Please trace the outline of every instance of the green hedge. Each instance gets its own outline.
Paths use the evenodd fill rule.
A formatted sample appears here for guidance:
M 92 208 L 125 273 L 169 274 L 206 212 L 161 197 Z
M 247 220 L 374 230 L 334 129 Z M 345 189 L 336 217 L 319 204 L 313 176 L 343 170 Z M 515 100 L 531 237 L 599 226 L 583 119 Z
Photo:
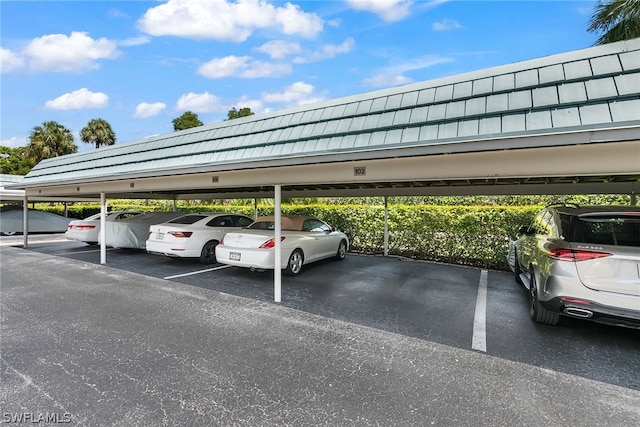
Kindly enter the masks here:
M 449 206 L 417 205 L 388 205 L 389 254 L 411 258 L 474 266 L 507 271 L 508 266 L 506 262 L 509 239 L 514 237 L 519 226 L 530 223 L 541 207 L 537 206 L 518 207 L 506 206 Z M 312 215 L 324 220 L 349 235 L 352 253 L 382 254 L 384 249 L 384 206 L 314 204 L 316 205 L 282 205 L 282 214 Z M 178 210 L 186 212 L 209 211 L 234 212 L 254 217 L 254 206 L 200 205 L 196 206 L 180 205 Z M 109 203 L 109 210 L 135 210 L 154 211 L 171 210 L 173 206 L 168 204 L 151 206 L 121 203 Z M 83 218 L 99 212 L 99 204 L 79 204 L 68 207 L 68 217 Z M 40 206 L 40 209 L 64 215 L 64 206 Z M 273 206 L 258 205 L 258 215 L 273 215 Z

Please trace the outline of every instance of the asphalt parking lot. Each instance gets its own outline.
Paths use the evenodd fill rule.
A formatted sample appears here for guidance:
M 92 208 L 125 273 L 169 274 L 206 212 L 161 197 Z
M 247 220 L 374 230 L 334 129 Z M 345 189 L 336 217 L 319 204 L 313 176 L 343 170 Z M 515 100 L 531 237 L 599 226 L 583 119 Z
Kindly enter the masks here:
M 526 295 L 509 273 L 425 262 L 350 254 L 345 261 L 328 261 L 309 266 L 298 278 L 283 277 L 281 303 L 273 303 L 272 274 L 150 255 L 141 251 L 109 249 L 106 266 L 100 266 L 98 248 L 54 237 L 35 236 L 27 250 L 10 246 L 8 238 L 0 238 L 2 262 L 2 382 L 0 395 L 3 423 L 47 414 L 76 425 L 252 425 L 634 425 L 640 417 L 640 373 L 637 360 L 640 348 L 640 331 L 563 318 L 557 327 L 533 324 L 528 317 Z

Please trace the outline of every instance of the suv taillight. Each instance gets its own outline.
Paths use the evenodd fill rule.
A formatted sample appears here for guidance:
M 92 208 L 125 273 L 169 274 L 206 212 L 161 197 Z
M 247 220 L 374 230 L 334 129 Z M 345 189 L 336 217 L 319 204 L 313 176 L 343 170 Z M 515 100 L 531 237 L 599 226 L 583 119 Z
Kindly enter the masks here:
M 611 253 L 595 251 L 583 250 L 578 250 L 563 248 L 555 249 L 550 251 L 549 256 L 554 259 L 575 262 L 590 260 L 606 257 L 612 255 Z
M 259 248 L 264 249 L 269 249 L 274 247 L 275 245 L 275 238 L 271 238 L 273 239 L 270 239 L 261 245 L 260 244 Z M 281 236 L 281 241 L 283 241 L 285 240 L 285 236 Z

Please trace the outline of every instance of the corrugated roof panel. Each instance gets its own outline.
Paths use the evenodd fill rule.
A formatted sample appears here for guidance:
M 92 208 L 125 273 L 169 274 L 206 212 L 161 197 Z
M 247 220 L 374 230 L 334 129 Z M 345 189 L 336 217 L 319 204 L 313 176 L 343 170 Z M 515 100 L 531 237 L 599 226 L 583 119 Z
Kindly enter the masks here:
M 506 133 L 513 132 L 521 132 L 526 130 L 525 117 L 525 113 L 518 113 L 516 114 L 509 114 L 503 115 L 502 120 L 502 132 Z
M 347 133 L 351 125 L 352 119 L 353 118 L 345 118 L 347 119 L 343 119 L 339 120 L 338 127 L 337 125 L 336 132 L 339 133 Z
M 386 136 L 384 140 L 384 144 L 387 145 L 399 144 L 401 142 L 402 138 L 402 129 L 392 129 L 394 130 L 387 131 Z
M 386 110 L 396 109 L 400 108 L 402 100 L 402 94 L 398 94 L 396 95 L 392 95 L 388 97 L 385 107 Z
M 360 131 L 363 129 L 365 121 L 365 116 L 357 116 L 352 119 L 348 130 L 351 132 Z
M 640 54 L 636 50 L 631 52 L 624 52 L 619 54 L 619 58 L 621 62 L 623 70 L 627 72 L 640 69 Z
M 418 107 L 411 110 L 411 115 L 410 122 L 411 124 L 420 123 L 426 122 L 427 120 L 428 107 L 426 106 L 421 106 L 423 107 Z
M 420 128 L 418 127 L 408 127 L 410 128 L 405 128 L 403 133 L 402 134 L 402 143 L 406 143 L 415 142 L 419 140 L 420 138 Z
M 436 88 L 435 101 L 436 102 L 440 102 L 451 101 L 453 96 L 453 85 L 446 85 L 444 86 L 440 86 Z
M 271 131 L 264 131 L 266 132 L 262 132 L 255 134 L 251 134 L 256 136 L 255 137 L 251 142 L 249 142 L 245 140 L 242 145 L 252 145 L 263 144 L 267 143 L 271 135 Z
M 513 72 L 508 74 L 498 75 L 493 78 L 493 91 L 496 92 L 509 91 L 515 89 L 515 84 L 514 80 L 515 78 Z
M 613 98 L 617 96 L 617 92 L 613 77 L 602 78 L 593 80 L 589 80 L 585 82 L 587 97 L 590 100 L 595 100 L 602 99 Z
M 312 134 L 313 129 L 315 125 L 315 123 L 311 124 L 307 124 L 303 126 L 299 137 L 302 138 L 307 138 L 311 136 Z
M 479 119 L 479 134 L 482 135 L 494 134 L 498 134 L 502 132 L 502 127 L 501 129 L 502 122 L 501 117 L 497 116 L 493 116 L 491 117 L 484 117 Z
M 538 69 L 533 69 L 531 70 L 527 70 L 515 73 L 515 85 L 516 89 L 537 86 L 539 85 L 538 73 Z
M 376 147 L 384 144 L 384 141 L 387 136 L 387 131 L 382 130 L 384 131 L 379 131 L 371 133 L 371 138 L 369 141 L 372 147 Z
M 438 125 L 423 125 L 425 126 L 420 126 L 420 141 L 434 141 L 439 138 L 438 137 Z
M 291 123 L 293 116 L 292 114 L 286 114 L 282 116 L 280 121 L 279 123 L 279 127 L 286 127 L 291 125 Z
M 339 149 L 342 143 L 344 136 L 335 136 L 331 137 L 327 144 L 326 143 L 325 149 L 330 151 L 334 151 Z
M 346 109 L 346 104 L 335 105 L 334 107 L 331 118 L 335 118 L 339 119 L 343 117 Z
M 300 145 L 300 152 L 304 154 L 308 154 L 312 153 L 316 150 L 316 146 L 318 141 L 317 139 L 311 139 L 309 140 L 303 141 Z
M 449 123 L 445 123 L 438 125 L 438 139 L 456 138 L 458 135 L 458 122 L 451 122 Z
M 324 108 L 321 108 L 313 110 L 313 115 L 312 113 L 311 121 L 316 122 L 320 120 L 324 112 Z
M 283 129 L 282 128 L 281 140 L 284 141 L 289 140 L 290 138 L 290 136 L 294 128 L 292 127 L 288 127 Z
M 356 114 L 359 102 L 355 102 L 345 105 L 345 109 L 343 115 L 344 116 L 351 116 Z
M 564 71 L 564 67 L 560 64 L 556 64 L 554 65 L 546 66 L 539 69 L 538 68 L 539 82 L 541 84 L 557 83 L 565 80 Z
M 327 120 L 333 117 L 334 106 L 330 106 L 325 108 L 324 109 L 320 119 L 323 120 Z
M 640 85 L 639 78 L 638 74 L 628 74 L 614 77 L 617 88 L 620 95 L 627 95 L 636 94 L 640 93 Z
M 526 114 L 526 126 L 527 130 L 531 130 L 548 129 L 552 128 L 551 112 L 548 110 L 543 110 L 539 111 L 533 111 Z
M 453 99 L 467 98 L 472 96 L 473 82 L 471 81 L 465 81 L 467 82 L 455 83 L 453 90 Z
M 599 75 L 616 74 L 622 72 L 622 67 L 619 60 L 618 55 L 608 55 L 608 56 L 592 58 L 590 61 L 592 70 L 594 75 Z
M 473 81 L 473 88 L 472 95 L 475 96 L 480 95 L 484 95 L 493 92 L 493 77 L 488 77 L 480 79 Z
M 291 120 L 289 123 L 289 126 L 296 126 L 300 124 L 301 124 L 303 114 L 305 114 L 302 112 L 297 112 L 292 115 Z
M 587 77 L 591 77 L 592 75 L 590 64 L 589 60 L 582 60 L 580 61 L 570 62 L 564 64 L 565 76 L 567 80 L 580 79 Z
M 558 88 L 559 99 L 560 103 L 578 103 L 585 102 L 587 98 L 586 90 L 583 82 L 575 82 L 573 83 L 567 83 L 559 85 Z
M 338 127 L 339 121 L 340 120 L 333 120 L 326 122 L 326 126 L 324 131 L 326 135 L 330 135 L 336 133 Z
M 415 106 L 417 103 L 419 91 L 413 91 L 411 92 L 403 93 L 400 107 L 402 108 L 411 107 Z
M 446 106 L 445 118 L 448 119 L 464 117 L 465 111 L 465 101 L 456 101 L 445 104 Z
M 580 118 L 582 124 L 592 124 L 609 123 L 612 121 L 608 103 L 602 103 L 598 104 L 594 104 L 584 105 L 579 107 Z
M 580 124 L 580 119 L 579 112 L 577 107 L 568 107 L 564 108 L 560 108 L 551 110 L 553 127 L 556 128 L 560 127 L 579 126 Z
M 465 106 L 465 116 L 470 116 L 484 114 L 486 110 L 486 97 L 478 97 L 472 98 L 467 100 Z
M 309 123 L 313 121 L 313 117 L 315 113 L 315 110 L 308 110 L 303 113 L 300 120 L 301 123 Z
M 429 107 L 427 121 L 432 122 L 430 121 L 435 121 L 442 120 L 445 118 L 446 110 L 446 104 L 434 104 Z
M 420 105 L 430 104 L 434 102 L 435 96 L 435 88 L 426 88 L 428 89 L 421 90 L 419 93 L 418 100 L 417 104 Z
M 386 112 L 382 114 L 378 122 L 378 126 L 381 127 L 388 127 L 393 125 L 393 121 L 396 113 L 395 111 L 389 111 L 391 112 Z
M 409 123 L 411 114 L 411 110 L 410 109 L 407 109 L 403 110 L 398 110 L 395 115 L 393 122 L 393 125 L 404 125 Z
M 640 99 L 631 99 L 627 100 L 615 101 L 609 103 L 610 107 L 611 114 L 614 122 L 620 122 L 634 120 L 640 120 Z
M 373 101 L 374 100 L 368 99 L 370 100 L 364 100 L 360 102 L 356 111 L 356 114 L 367 114 L 370 112 Z
M 352 135 L 345 135 L 341 137 L 341 140 L 339 148 L 341 150 L 347 150 L 352 149 L 355 144 L 355 139 L 356 139 L 355 135 L 351 134 Z
M 282 138 L 283 129 L 275 129 L 274 131 L 270 132 L 268 138 L 266 142 L 268 143 L 272 143 L 280 141 Z
M 371 114 L 367 116 L 366 115 L 363 127 L 363 129 L 373 129 L 377 127 L 381 114 Z
M 356 135 L 355 140 L 353 146 L 353 148 L 362 147 L 368 147 L 370 144 L 371 139 L 374 134 L 368 133 L 362 133 L 364 134 L 360 134 Z
M 538 107 L 553 106 L 559 104 L 558 97 L 558 92 L 556 86 L 551 86 L 549 87 L 544 87 L 532 89 L 533 105 L 534 107 Z
M 532 103 L 531 98 L 531 90 L 520 90 L 518 91 L 509 93 L 509 111 L 519 110 L 531 108 Z
M 327 126 L 327 122 L 318 122 L 313 125 L 313 128 L 311 132 L 311 136 L 322 136 L 324 133 Z
M 291 128 L 291 131 L 288 138 L 290 140 L 296 140 L 300 138 L 302 133 L 303 127 L 304 126 L 295 126 Z
M 387 101 L 387 97 L 385 96 L 386 97 L 381 97 L 373 99 L 370 111 L 372 112 L 381 111 L 385 109 L 385 106 Z
M 458 137 L 476 136 L 479 134 L 479 119 L 471 119 L 469 120 L 463 120 L 459 122 L 458 127 Z
M 503 112 L 508 110 L 508 96 L 505 92 L 501 94 L 496 94 L 488 96 L 486 102 L 486 112 L 488 113 Z

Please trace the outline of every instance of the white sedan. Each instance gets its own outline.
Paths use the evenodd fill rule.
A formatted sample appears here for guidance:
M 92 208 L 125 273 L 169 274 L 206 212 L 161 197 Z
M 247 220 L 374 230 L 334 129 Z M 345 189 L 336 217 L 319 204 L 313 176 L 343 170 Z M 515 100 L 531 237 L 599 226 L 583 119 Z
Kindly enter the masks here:
M 149 237 L 146 242 L 146 252 L 173 257 L 198 258 L 203 263 L 214 263 L 216 260 L 215 247 L 226 233 L 251 224 L 254 220 L 243 215 L 224 213 L 191 213 L 157 225 L 150 225 L 149 230 Z
M 100 224 L 100 213 L 98 213 L 82 220 L 74 220 L 70 222 L 65 233 L 67 239 L 79 241 L 94 245 L 99 242 Z M 106 221 L 113 222 L 136 216 L 142 213 L 137 211 L 114 211 L 106 213 Z
M 301 272 L 303 265 L 319 260 L 333 257 L 339 260 L 344 259 L 349 246 L 348 237 L 343 232 L 336 230 L 326 223 L 316 218 L 304 216 L 282 216 L 282 233 L 281 237 L 282 263 L 281 267 L 286 275 L 295 276 Z M 259 218 L 246 229 L 227 233 L 216 249 L 216 256 L 219 263 L 259 270 L 273 269 L 275 264 L 274 245 L 275 247 L 274 216 L 259 217 Z

